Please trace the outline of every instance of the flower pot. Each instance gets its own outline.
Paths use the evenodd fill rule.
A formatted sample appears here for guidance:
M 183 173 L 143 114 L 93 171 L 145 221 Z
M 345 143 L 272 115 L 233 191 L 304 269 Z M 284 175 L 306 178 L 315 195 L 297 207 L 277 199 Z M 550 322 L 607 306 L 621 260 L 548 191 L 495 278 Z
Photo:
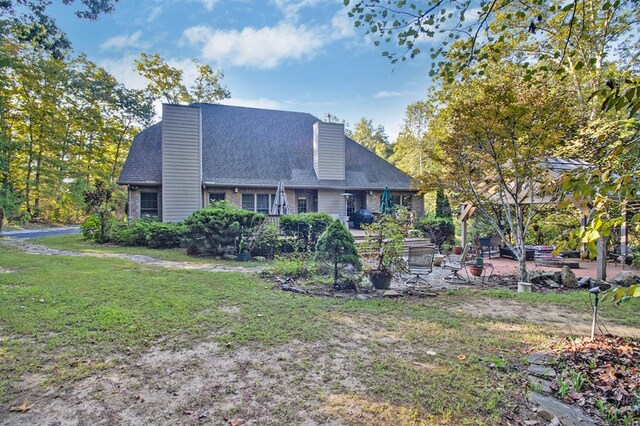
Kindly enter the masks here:
M 445 257 L 446 256 L 439 254 L 435 254 L 433 260 L 433 266 L 439 267 L 442 266 L 443 261 Z
M 244 262 L 249 261 L 251 260 L 251 256 L 249 252 L 242 252 L 238 254 L 236 259 L 239 261 L 243 261 Z
M 532 284 L 528 282 L 518 282 L 518 288 L 517 292 L 520 293 L 531 293 L 532 291 Z
M 480 277 L 482 274 L 483 270 L 483 266 L 480 266 L 472 265 L 468 267 L 471 274 L 472 275 L 476 277 Z
M 475 266 L 479 267 L 483 267 L 484 265 L 484 258 L 480 256 L 475 258 Z
M 389 289 L 392 280 L 392 276 L 389 272 L 373 271 L 369 273 L 369 279 L 375 289 Z
M 452 247 L 452 250 L 455 255 L 461 255 L 463 251 L 463 248 L 460 246 L 456 246 Z

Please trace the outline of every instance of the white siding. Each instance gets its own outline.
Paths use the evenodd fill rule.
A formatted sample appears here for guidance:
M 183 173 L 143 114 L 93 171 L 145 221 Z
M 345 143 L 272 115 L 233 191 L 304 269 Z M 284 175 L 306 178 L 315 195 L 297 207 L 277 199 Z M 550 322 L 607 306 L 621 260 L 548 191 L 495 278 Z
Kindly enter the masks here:
M 313 129 L 314 167 L 318 179 L 341 180 L 345 180 L 345 144 L 344 125 L 336 123 L 316 122 Z
M 201 114 L 200 108 L 163 104 L 162 129 L 162 219 L 166 222 L 176 222 L 182 220 L 202 207 L 202 169 Z
M 339 215 L 342 219 L 346 214 L 346 205 L 344 196 L 341 195 L 342 192 L 338 190 L 330 190 L 318 189 L 318 212 L 322 212 L 327 213 L 333 215 Z

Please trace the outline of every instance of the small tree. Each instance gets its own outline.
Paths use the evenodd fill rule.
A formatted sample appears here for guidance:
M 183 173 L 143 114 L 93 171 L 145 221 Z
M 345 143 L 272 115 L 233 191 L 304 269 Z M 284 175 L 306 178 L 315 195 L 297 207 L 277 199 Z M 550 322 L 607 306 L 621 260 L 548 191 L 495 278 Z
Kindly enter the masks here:
M 95 185 L 93 190 L 84 191 L 83 195 L 87 212 L 96 216 L 99 221 L 99 233 L 93 238 L 99 243 L 104 243 L 108 241 L 109 220 L 111 217 L 113 210 L 112 200 L 113 196 L 113 189 L 102 180 L 96 180 Z
M 359 270 L 362 266 L 358 256 L 353 237 L 350 233 L 339 220 L 335 220 L 320 237 L 317 243 L 315 257 L 319 260 L 327 261 L 333 264 L 334 268 L 334 286 L 338 282 L 338 268 L 339 264 L 350 264 L 354 266 Z
M 436 203 L 435 218 L 446 218 L 451 219 L 452 215 L 452 212 L 448 197 L 446 195 L 442 189 L 438 189 L 436 193 Z

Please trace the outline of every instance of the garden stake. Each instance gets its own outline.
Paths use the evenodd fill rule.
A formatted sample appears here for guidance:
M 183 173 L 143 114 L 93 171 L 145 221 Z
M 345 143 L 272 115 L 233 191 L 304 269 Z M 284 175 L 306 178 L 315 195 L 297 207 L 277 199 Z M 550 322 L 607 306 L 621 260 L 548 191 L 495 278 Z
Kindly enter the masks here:
M 600 289 L 599 287 L 595 287 L 591 289 L 590 288 L 589 292 L 595 295 L 595 301 L 594 308 L 592 325 L 591 334 L 591 340 L 593 340 L 594 339 L 596 323 L 597 319 L 598 306 Z

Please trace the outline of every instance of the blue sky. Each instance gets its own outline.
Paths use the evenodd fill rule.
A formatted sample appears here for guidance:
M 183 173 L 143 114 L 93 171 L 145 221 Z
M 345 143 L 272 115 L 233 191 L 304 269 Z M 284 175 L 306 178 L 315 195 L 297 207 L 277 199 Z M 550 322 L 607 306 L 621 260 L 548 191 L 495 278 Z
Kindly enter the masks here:
M 121 0 L 112 14 L 101 16 L 97 22 L 79 20 L 73 16 L 73 7 L 56 6 L 52 11 L 60 26 L 68 35 L 76 51 L 86 53 L 91 60 L 103 66 L 129 87 L 142 88 L 146 83 L 133 69 L 133 61 L 141 52 L 158 53 L 171 64 L 182 68 L 188 81 L 193 72 L 192 58 L 222 70 L 225 74 L 224 83 L 232 93 L 229 104 L 308 112 L 322 118 L 328 112 L 353 124 L 362 116 L 372 119 L 375 125 L 384 125 L 391 139 L 395 139 L 401 127 L 405 108 L 410 103 L 424 98 L 428 84 L 429 55 L 424 54 L 411 61 L 394 65 L 380 55 L 381 51 L 363 31 L 354 29 L 341 0 Z

